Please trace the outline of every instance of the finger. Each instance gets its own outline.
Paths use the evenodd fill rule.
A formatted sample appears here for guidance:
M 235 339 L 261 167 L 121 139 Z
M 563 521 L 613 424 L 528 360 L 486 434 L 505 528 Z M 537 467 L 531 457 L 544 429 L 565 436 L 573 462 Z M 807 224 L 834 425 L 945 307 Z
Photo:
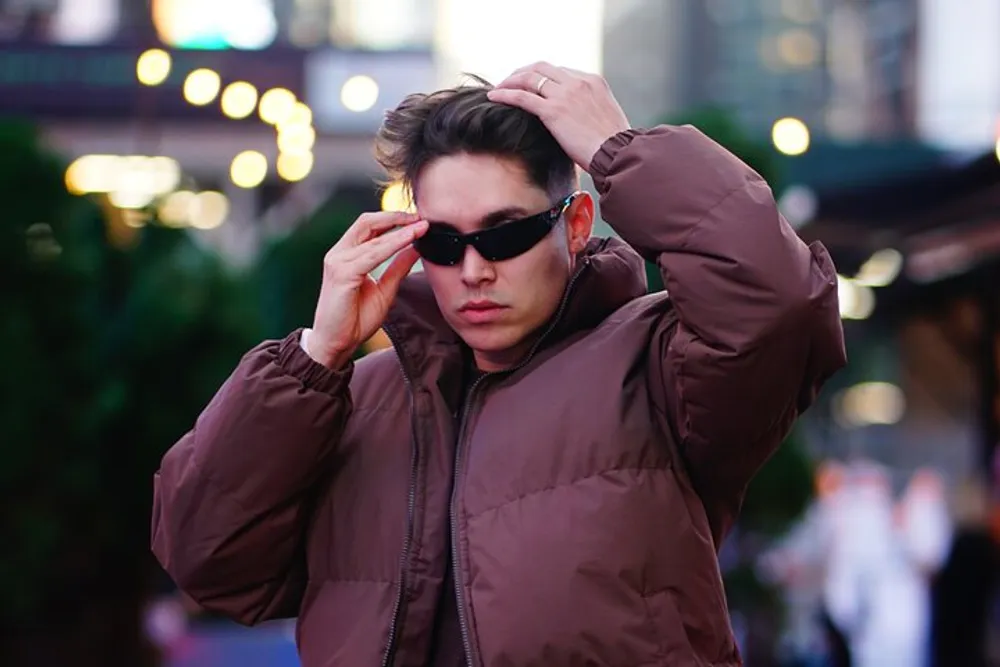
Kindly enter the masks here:
M 415 222 L 419 220 L 419 216 L 414 213 L 391 211 L 386 212 L 375 212 L 362 214 L 348 229 L 341 238 L 350 246 L 357 246 L 390 230 L 401 225 Z
M 534 71 L 523 71 L 511 75 L 497 86 L 496 89 L 505 90 L 521 90 L 542 96 L 547 92 L 551 92 L 550 87 L 559 86 L 558 82 L 551 78 Z
M 533 92 L 529 92 L 517 89 L 496 89 L 489 91 L 488 96 L 491 101 L 520 108 L 541 118 L 544 114 L 548 101 L 544 98 L 539 96 Z
M 428 223 L 422 220 L 411 225 L 389 232 L 354 249 L 354 253 L 346 260 L 351 266 L 353 271 L 360 274 L 366 274 L 370 272 L 425 233 L 428 228 Z
M 556 66 L 544 61 L 539 61 L 529 65 L 519 68 L 512 74 L 519 74 L 527 72 L 545 76 L 557 83 L 562 83 L 572 76 L 569 70 L 566 68 Z M 535 79 L 536 83 L 538 79 L 536 75 Z
M 378 281 L 379 288 L 390 301 L 395 297 L 401 283 L 419 259 L 419 254 L 412 246 L 408 246 L 399 252 L 386 269 Z

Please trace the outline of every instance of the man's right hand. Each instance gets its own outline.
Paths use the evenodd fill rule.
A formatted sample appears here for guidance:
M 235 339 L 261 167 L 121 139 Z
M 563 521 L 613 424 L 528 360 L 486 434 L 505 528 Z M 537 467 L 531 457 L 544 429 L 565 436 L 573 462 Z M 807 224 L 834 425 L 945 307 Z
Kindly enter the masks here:
M 403 280 L 419 257 L 411 244 L 428 230 L 428 223 L 414 214 L 395 212 L 379 212 L 362 214 L 325 256 L 322 284 L 311 332 L 306 343 L 306 351 L 314 360 L 334 370 L 346 364 L 360 345 L 374 334 L 382 324 Z M 378 280 L 371 277 L 370 272 L 395 255 L 393 260 Z

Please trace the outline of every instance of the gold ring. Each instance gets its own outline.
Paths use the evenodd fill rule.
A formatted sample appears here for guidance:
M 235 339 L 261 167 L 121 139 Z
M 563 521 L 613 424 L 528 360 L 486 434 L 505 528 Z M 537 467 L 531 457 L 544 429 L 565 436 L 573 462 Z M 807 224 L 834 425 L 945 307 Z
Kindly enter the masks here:
M 546 75 L 542 75 L 536 87 L 536 92 L 540 97 L 542 94 L 542 89 L 546 82 L 550 80 Z

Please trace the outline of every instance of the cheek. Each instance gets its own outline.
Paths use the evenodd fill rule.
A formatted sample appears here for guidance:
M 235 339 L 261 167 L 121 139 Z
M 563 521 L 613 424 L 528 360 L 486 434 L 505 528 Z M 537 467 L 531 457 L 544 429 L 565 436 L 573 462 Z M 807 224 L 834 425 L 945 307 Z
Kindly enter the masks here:
M 530 253 L 516 259 L 509 265 L 505 267 L 505 280 L 514 293 L 520 296 L 521 303 L 547 305 L 561 296 L 569 275 L 569 266 L 567 257 L 556 248 L 548 248 L 546 252 Z
M 452 302 L 452 298 L 461 282 L 459 272 L 453 267 L 442 267 L 431 265 L 424 265 L 424 272 L 431 287 L 439 306 L 443 309 Z

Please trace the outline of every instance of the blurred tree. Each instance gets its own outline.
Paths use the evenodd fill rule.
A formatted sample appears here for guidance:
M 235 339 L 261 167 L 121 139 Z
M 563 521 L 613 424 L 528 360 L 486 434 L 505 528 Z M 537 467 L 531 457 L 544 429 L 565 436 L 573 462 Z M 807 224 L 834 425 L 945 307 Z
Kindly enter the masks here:
M 355 187 L 335 193 L 328 202 L 309 218 L 301 222 L 290 235 L 275 240 L 262 252 L 255 273 L 261 299 L 261 308 L 266 315 L 265 330 L 268 337 L 283 337 L 296 328 L 311 325 L 320 288 L 325 255 L 362 212 L 378 210 L 378 198 L 370 187 Z M 355 357 L 359 358 L 370 351 L 374 346 L 390 344 L 384 335 L 377 335 L 357 350 Z
M 266 313 L 265 330 L 268 337 L 283 337 L 296 328 L 311 325 L 321 284 L 325 255 L 363 210 L 349 202 L 333 199 L 302 223 L 289 235 L 272 241 L 263 251 L 255 269 L 255 278 L 259 288 L 262 312 Z
M 92 201 L 68 194 L 63 183 L 64 163 L 43 151 L 30 127 L 9 124 L 0 126 L 0 199 L 5 211 L 0 226 L 0 348 L 7 350 L 5 373 L 0 374 L 0 524 L 6 547 L 0 551 L 0 618 L 15 642 L 4 644 L 15 654 L 8 664 L 153 665 L 156 656 L 143 642 L 141 610 L 155 567 L 148 548 L 152 474 L 162 453 L 186 430 L 242 354 L 261 338 L 254 295 L 214 257 L 200 250 L 184 232 L 151 226 L 134 233 L 132 243 L 121 248 L 108 241 L 130 238 L 120 220 L 106 219 Z

